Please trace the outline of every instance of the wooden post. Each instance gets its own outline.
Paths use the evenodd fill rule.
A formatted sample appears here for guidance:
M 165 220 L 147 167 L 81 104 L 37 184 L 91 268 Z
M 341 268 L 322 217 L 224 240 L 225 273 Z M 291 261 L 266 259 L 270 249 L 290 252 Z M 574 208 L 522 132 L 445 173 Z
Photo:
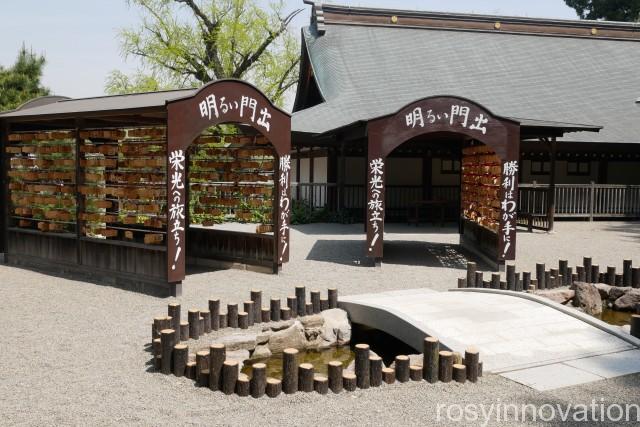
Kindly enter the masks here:
M 228 360 L 223 363 L 222 376 L 222 390 L 224 394 L 229 395 L 233 394 L 235 391 L 236 385 L 238 378 L 238 362 L 236 361 Z
M 640 288 L 640 268 L 636 267 L 632 268 L 632 282 L 631 286 L 634 288 Z
M 382 373 L 383 381 L 387 384 L 393 384 L 395 381 L 395 372 L 393 369 L 389 368 L 384 368 L 382 369 Z
M 219 325 L 220 329 L 224 329 L 228 327 L 228 318 L 227 313 L 221 313 L 219 317 Z
M 269 377 L 271 378 L 267 378 L 266 385 L 266 393 L 268 397 L 273 398 L 277 397 L 281 392 L 282 390 L 282 384 L 281 380 L 273 378 Z
M 423 376 L 426 381 L 430 383 L 436 383 L 438 379 L 439 351 L 439 340 L 434 337 L 426 337 L 423 342 Z
M 299 364 L 298 371 L 299 372 L 298 379 L 298 387 L 299 391 L 306 392 L 313 392 L 313 386 L 314 368 L 312 364 L 307 363 Z
M 228 304 L 227 307 L 227 323 L 228 327 L 233 328 L 238 328 L 238 304 Z
M 467 279 L 466 277 L 467 287 L 468 287 L 472 288 L 477 286 L 475 286 L 476 280 L 476 269 L 477 267 L 475 262 L 468 262 L 467 265 Z
M 453 360 L 453 353 L 449 351 L 439 351 L 439 380 L 444 383 L 448 383 L 452 380 Z
M 559 274 L 562 276 L 563 280 L 561 284 L 563 286 L 568 286 L 570 278 L 570 276 L 568 273 L 568 261 L 566 260 L 559 260 Z
M 398 381 L 403 383 L 409 381 L 410 377 L 410 360 L 408 356 L 404 355 L 398 355 L 395 359 L 395 374 L 397 381 Z
M 211 314 L 211 328 L 214 332 L 220 329 L 220 302 L 219 298 L 214 300 L 210 300 L 208 301 L 210 316 Z
M 352 374 L 353 373 L 344 372 L 343 375 L 343 387 L 345 391 L 352 392 L 356 390 L 357 381 L 356 383 L 356 375 Z
M 545 279 L 545 273 L 546 269 L 545 264 L 541 263 L 536 263 L 536 279 L 538 282 L 538 288 L 540 289 L 544 289 L 546 288 Z
M 628 259 L 624 260 L 623 261 L 623 286 L 628 286 L 626 287 L 632 286 L 632 260 Z
M 607 269 L 607 281 L 606 283 L 611 286 L 615 286 L 615 280 L 616 272 L 616 268 L 611 266 L 608 266 Z
M 327 377 L 320 375 L 314 375 L 313 382 L 313 387 L 316 392 L 322 395 L 326 395 L 328 392 L 328 381 Z
M 514 265 L 507 265 L 506 268 L 506 278 L 508 290 L 513 291 L 517 290 L 516 289 L 516 266 Z
M 236 382 L 236 394 L 241 397 L 244 397 L 249 396 L 250 392 L 250 381 L 249 377 L 245 374 L 240 374 L 239 373 L 238 378 Z
M 472 383 L 476 383 L 479 375 L 479 352 L 475 347 L 470 347 L 465 350 L 465 354 L 464 363 L 466 366 L 467 379 Z
M 280 321 L 280 310 L 281 308 L 280 303 L 281 303 L 280 299 L 276 298 L 272 298 L 270 301 L 270 317 L 271 321 Z
M 537 279 L 531 279 L 531 283 L 529 288 L 528 290 L 532 292 L 536 291 L 538 287 L 538 283 Z
M 622 274 L 616 274 L 615 277 L 615 286 L 622 287 L 623 285 L 624 279 L 624 275 Z
M 585 267 L 583 266 L 576 266 L 576 270 L 578 278 L 578 281 L 583 282 L 587 281 L 586 280 Z
M 531 285 L 531 272 L 526 271 L 522 273 L 522 286 L 523 290 L 528 291 Z
M 305 316 L 306 314 L 306 290 L 304 286 L 296 286 L 295 290 L 295 294 L 297 299 L 297 302 L 298 316 Z M 283 387 L 284 389 L 284 385 L 283 383 Z
M 313 305 L 310 301 L 309 303 L 306 303 L 306 308 L 305 310 L 307 315 L 312 315 L 313 313 Z
M 500 290 L 507 290 L 507 285 L 506 281 L 500 281 Z
M 261 323 L 262 319 L 261 315 L 262 303 L 262 290 L 252 289 L 250 292 L 250 300 L 254 302 L 253 311 L 254 309 L 253 315 L 254 323 Z
M 591 267 L 591 275 L 592 283 L 597 283 L 601 280 L 600 279 L 599 265 L 593 264 Z
M 453 367 L 453 378 L 456 382 L 461 383 L 465 383 L 467 374 L 466 371 L 466 366 L 462 364 L 454 364 Z
M 222 383 L 222 371 L 224 362 L 226 358 L 226 349 L 224 344 L 215 343 L 210 345 L 209 354 L 209 388 L 213 391 L 220 390 Z
M 590 257 L 583 257 L 583 265 L 585 272 L 585 281 L 589 283 L 593 283 L 592 278 L 592 258 Z
M 297 301 L 295 296 L 288 296 L 287 299 L 287 306 L 290 310 L 291 314 L 292 319 L 293 318 L 297 317 L 298 312 L 297 309 Z
M 550 289 L 553 288 L 552 276 L 551 275 L 550 271 L 546 270 L 548 271 L 545 271 L 544 276 L 545 287 L 546 289 Z
M 330 300 L 321 298 L 320 301 L 320 310 L 323 311 L 328 310 L 329 308 L 329 301 Z
M 157 338 L 153 340 L 152 345 L 153 353 L 154 357 L 157 357 L 162 355 L 162 343 L 160 338 Z
M 172 329 L 163 329 L 160 333 L 161 345 L 162 349 L 161 360 L 161 372 L 164 374 L 170 374 L 172 369 L 172 359 L 173 349 L 175 345 L 175 331 Z
M 291 348 L 286 348 L 283 353 L 282 388 L 285 394 L 292 394 L 298 391 L 298 362 L 297 360 L 298 350 Z
M 338 308 L 338 289 L 336 288 L 329 288 L 328 291 L 329 309 L 333 309 Z
M 636 314 L 635 314 L 631 316 L 630 323 L 631 328 L 630 330 L 630 334 L 636 338 L 640 338 L 640 315 Z
M 212 329 L 211 326 L 211 315 L 209 311 L 208 310 L 206 311 L 201 311 L 200 313 L 202 320 L 203 318 L 204 329 L 202 330 L 202 334 L 210 333 Z
M 242 311 L 238 313 L 238 325 L 240 329 L 248 329 L 248 314 L 249 313 Z
M 196 381 L 199 386 L 204 387 L 209 387 L 209 359 L 210 353 L 206 350 L 196 352 Z
M 251 396 L 254 398 L 258 398 L 262 397 L 265 393 L 266 389 L 266 364 L 262 363 L 257 363 L 252 366 L 252 376 L 250 382 L 250 386 Z
M 194 361 L 189 361 L 186 366 L 185 373 L 185 377 L 189 379 L 195 380 L 196 372 L 196 362 Z
M 188 311 L 189 333 L 190 338 L 195 340 L 199 339 L 200 332 L 199 331 L 199 327 L 200 323 L 199 320 L 200 315 L 198 310 L 193 309 Z
M 189 323 L 187 322 L 181 322 L 180 325 L 180 330 L 181 340 L 187 341 L 190 338 L 189 333 Z
M 249 327 L 253 326 L 255 322 L 254 317 L 255 310 L 254 309 L 254 302 L 252 301 L 245 301 L 243 305 L 244 312 L 248 313 L 247 314 L 247 319 L 248 327 Z
M 199 331 L 200 335 L 204 335 L 204 320 L 201 315 L 198 320 L 199 322 Z
M 465 278 L 458 278 L 458 288 L 465 288 L 467 287 L 466 280 Z
M 368 389 L 370 385 L 370 363 L 369 365 L 370 350 L 369 345 L 365 344 L 357 344 L 355 347 L 355 372 L 357 379 L 357 384 L 358 388 L 364 389 Z
M 410 375 L 410 379 L 413 381 L 421 381 L 423 378 L 423 367 L 418 365 L 412 365 L 409 367 Z
M 554 228 L 555 214 L 555 201 L 556 179 L 556 168 L 557 146 L 556 137 L 551 137 L 549 141 L 550 169 L 550 178 L 548 190 L 548 205 L 547 209 L 548 229 L 549 232 L 553 232 Z
M 316 290 L 312 290 L 310 293 L 311 300 L 312 304 L 313 314 L 317 314 L 320 313 L 321 309 L 320 300 L 320 291 Z
M 271 319 L 271 312 L 270 308 L 262 308 L 261 311 L 261 315 L 262 323 L 269 323 Z
M 183 344 L 175 344 L 173 352 L 173 372 L 176 377 L 184 376 L 186 368 L 188 361 L 188 346 Z
M 500 289 L 500 274 L 498 273 L 493 273 L 491 276 L 490 288 L 493 289 Z
M 515 291 L 517 291 L 519 292 L 523 290 L 523 284 L 521 279 L 520 278 L 520 273 L 516 273 L 515 276 Z
M 338 361 L 330 361 L 327 368 L 329 384 L 329 388 L 335 393 L 340 393 L 343 389 L 343 380 L 342 382 L 343 367 L 342 362 Z
M 491 282 L 486 280 L 483 280 L 482 287 L 482 288 L 489 289 L 491 286 Z
M 573 281 L 574 276 L 578 276 L 573 272 L 573 268 L 571 267 L 567 267 L 566 272 L 567 270 L 567 275 L 566 282 L 565 286 L 570 286 L 573 284 L 574 280 Z
M 281 308 L 280 313 L 280 319 L 286 321 L 291 319 L 291 310 L 287 307 L 283 307 L 285 308 Z
M 181 337 L 180 322 L 181 324 L 181 307 L 179 303 L 168 303 L 168 316 L 171 317 L 171 323 L 170 328 L 175 331 L 175 337 L 176 343 L 180 342 L 182 338 Z
M 372 355 L 369 357 L 370 375 L 370 387 L 379 387 L 382 383 L 382 373 L 383 363 L 382 358 Z
M 477 271 L 476 271 L 475 276 L 475 288 L 483 288 L 483 272 Z

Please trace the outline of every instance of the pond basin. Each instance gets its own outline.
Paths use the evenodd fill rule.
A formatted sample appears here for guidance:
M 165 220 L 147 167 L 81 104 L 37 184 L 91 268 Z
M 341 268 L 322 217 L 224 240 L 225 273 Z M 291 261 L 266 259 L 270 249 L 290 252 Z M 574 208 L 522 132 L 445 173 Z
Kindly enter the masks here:
M 384 365 L 389 365 L 397 355 L 415 354 L 419 352 L 390 335 L 378 330 L 352 323 L 352 337 L 350 345 L 319 350 L 300 350 L 298 356 L 298 364 L 309 363 L 313 365 L 315 374 L 327 375 L 327 364 L 332 361 L 341 361 L 345 369 L 355 360 L 355 353 L 353 349 L 356 344 L 364 343 L 369 344 L 371 350 L 383 359 Z M 282 354 L 276 354 L 268 358 L 245 361 L 242 373 L 251 376 L 253 363 L 266 363 L 266 377 L 282 378 Z
M 632 312 L 626 312 L 618 311 L 608 308 L 603 308 L 602 314 L 595 317 L 609 324 L 617 326 L 628 325 L 631 321 Z

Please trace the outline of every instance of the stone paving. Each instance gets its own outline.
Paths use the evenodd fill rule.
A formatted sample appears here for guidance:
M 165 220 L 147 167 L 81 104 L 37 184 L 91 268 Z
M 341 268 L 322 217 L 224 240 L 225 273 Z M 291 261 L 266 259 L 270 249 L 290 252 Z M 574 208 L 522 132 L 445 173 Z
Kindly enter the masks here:
M 632 344 L 576 318 L 534 301 L 507 295 L 464 292 L 437 292 L 426 289 L 417 289 L 341 297 L 341 305 L 347 309 L 354 321 L 361 321 L 367 325 L 413 341 L 408 343 L 419 349 L 422 335 L 436 336 L 451 350 L 463 353 L 466 348 L 472 345 L 480 350 L 485 369 L 495 373 L 505 373 L 506 377 L 541 390 L 546 390 L 640 371 L 640 357 L 631 358 L 618 356 L 623 353 L 637 348 Z M 424 333 L 408 336 L 406 329 L 412 327 Z

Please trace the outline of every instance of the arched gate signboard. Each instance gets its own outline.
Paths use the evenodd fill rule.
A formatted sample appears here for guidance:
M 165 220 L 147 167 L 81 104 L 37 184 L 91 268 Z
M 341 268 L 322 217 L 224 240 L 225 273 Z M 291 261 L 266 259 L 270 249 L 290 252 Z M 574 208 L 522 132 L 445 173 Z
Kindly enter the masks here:
M 274 186 L 276 197 L 274 209 L 275 225 L 274 234 L 278 264 L 289 262 L 289 223 L 291 203 L 290 182 L 291 123 L 289 114 L 281 110 L 271 103 L 268 98 L 252 85 L 238 80 L 219 80 L 203 86 L 197 93 L 190 97 L 169 101 L 167 105 L 167 131 L 168 141 L 167 174 L 168 221 L 167 230 L 167 275 L 169 283 L 176 283 L 184 280 L 186 255 L 185 253 L 186 223 L 188 205 L 187 192 L 187 149 L 203 130 L 216 125 L 228 123 L 249 125 L 266 137 L 273 146 L 277 156 Z
M 385 204 L 385 175 L 387 156 L 400 145 L 418 136 L 445 132 L 462 135 L 469 141 L 476 141 L 485 145 L 498 158 L 499 173 L 488 187 L 487 194 L 498 211 L 493 228 L 494 238 L 489 234 L 461 226 L 463 243 L 470 244 L 497 263 L 515 259 L 519 145 L 520 128 L 517 122 L 494 115 L 485 108 L 467 99 L 448 96 L 426 98 L 409 104 L 396 113 L 370 121 L 368 125 L 367 222 L 367 256 L 379 260 L 383 255 Z M 466 223 L 465 218 L 461 214 L 461 220 Z M 466 183 L 460 182 L 464 189 Z M 463 170 L 465 158 L 463 153 Z

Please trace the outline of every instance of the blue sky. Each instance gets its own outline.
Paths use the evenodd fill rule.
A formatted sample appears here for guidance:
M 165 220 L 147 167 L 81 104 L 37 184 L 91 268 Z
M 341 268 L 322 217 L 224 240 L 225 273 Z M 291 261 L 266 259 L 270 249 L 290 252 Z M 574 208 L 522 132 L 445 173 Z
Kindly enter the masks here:
M 116 35 L 119 28 L 134 26 L 139 20 L 137 10 L 130 8 L 125 0 L 58 0 L 54 1 L 34 0 L 4 0 L 0 6 L 0 15 L 3 19 L 0 28 L 0 64 L 6 66 L 12 64 L 18 50 L 23 43 L 38 53 L 45 53 L 48 62 L 44 74 L 44 84 L 57 94 L 75 97 L 94 96 L 103 94 L 105 78 L 110 70 L 117 69 L 127 72 L 135 71 L 139 65 L 133 57 L 125 61 L 120 54 L 120 49 Z M 340 4 L 401 9 L 463 12 L 570 19 L 576 18 L 575 11 L 567 7 L 563 0 L 544 0 L 526 1 L 504 0 L 452 0 L 446 1 L 424 0 L 343 0 L 333 2 Z M 294 24 L 298 27 L 306 25 L 309 19 L 309 6 L 303 4 L 301 0 L 288 0 L 288 8 L 305 8 L 304 12 Z

